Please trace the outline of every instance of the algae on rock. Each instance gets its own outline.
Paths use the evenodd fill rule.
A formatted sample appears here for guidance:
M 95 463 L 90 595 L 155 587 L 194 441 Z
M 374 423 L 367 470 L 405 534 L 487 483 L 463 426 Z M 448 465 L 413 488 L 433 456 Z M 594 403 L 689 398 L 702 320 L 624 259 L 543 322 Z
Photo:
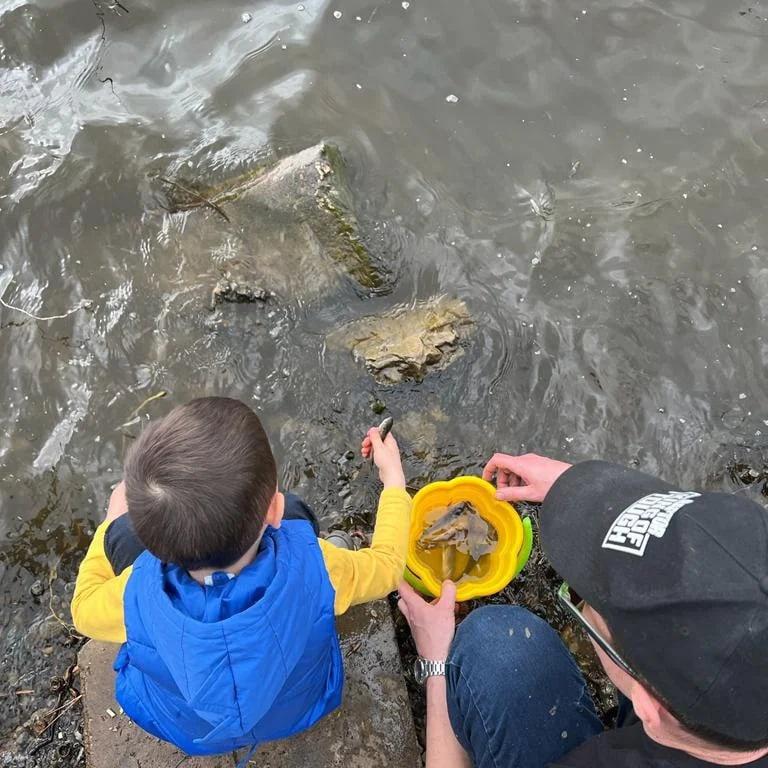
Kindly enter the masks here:
M 375 378 L 385 383 L 395 383 L 405 380 L 421 380 L 431 371 L 442 369 L 452 362 L 461 352 L 460 341 L 468 336 L 472 320 L 465 304 L 460 300 L 441 297 L 420 304 L 414 307 L 400 307 L 388 315 L 367 317 L 350 323 L 331 334 L 329 341 L 336 346 L 348 347 L 356 360 L 362 361 Z

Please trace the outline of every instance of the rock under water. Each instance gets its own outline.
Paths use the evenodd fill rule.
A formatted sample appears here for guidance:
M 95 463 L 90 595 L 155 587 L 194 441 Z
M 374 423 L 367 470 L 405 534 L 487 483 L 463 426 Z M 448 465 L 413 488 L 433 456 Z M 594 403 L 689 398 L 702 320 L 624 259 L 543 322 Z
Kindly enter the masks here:
M 446 368 L 461 352 L 461 341 L 468 336 L 472 320 L 465 304 L 461 300 L 442 297 L 415 306 L 398 308 L 388 315 L 367 317 L 344 326 L 329 337 L 329 341 L 335 345 L 349 348 L 356 360 L 362 361 L 374 377 L 385 383 L 395 383 L 405 380 L 419 381 L 430 372 Z
M 216 305 L 224 302 L 235 303 L 253 303 L 258 301 L 263 302 L 267 301 L 270 297 L 270 293 L 263 288 L 245 283 L 241 283 L 224 276 L 216 285 L 212 291 L 211 300 L 211 309 L 215 308 Z

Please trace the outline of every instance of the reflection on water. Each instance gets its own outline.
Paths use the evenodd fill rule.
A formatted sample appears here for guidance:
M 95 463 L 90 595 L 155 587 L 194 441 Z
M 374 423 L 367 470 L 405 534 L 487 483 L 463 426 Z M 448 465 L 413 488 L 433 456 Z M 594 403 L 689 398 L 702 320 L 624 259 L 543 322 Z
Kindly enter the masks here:
M 483 0 L 473 3 L 361 0 L 278 2 L 8 0 L 0 5 L 0 284 L 3 302 L 39 316 L 64 315 L 88 299 L 92 306 L 46 322 L 0 306 L 3 409 L 0 436 L 0 590 L 2 656 L 0 682 L 33 687 L 41 665 L 29 664 L 29 650 L 47 645 L 47 602 L 29 598 L 30 584 L 56 569 L 54 596 L 66 603 L 65 588 L 120 469 L 122 452 L 139 427 L 121 428 L 145 399 L 164 389 L 171 395 L 145 405 L 142 420 L 202 393 L 237 395 L 260 410 L 274 440 L 284 480 L 304 492 L 327 520 L 372 507 L 374 485 L 351 471 L 343 456 L 376 417 L 369 408 L 378 397 L 395 414 L 413 483 L 475 471 L 493 450 L 534 450 L 572 460 L 596 456 L 632 463 L 682 483 L 732 487 L 724 466 L 734 451 L 764 450 L 767 431 L 764 324 L 768 303 L 766 197 L 767 8 L 698 0 L 649 1 Z M 340 143 L 349 162 L 363 233 L 389 261 L 395 284 L 391 294 L 365 299 L 343 284 L 318 298 L 206 309 L 222 266 L 204 243 L 189 243 L 168 212 L 158 174 L 212 184 L 327 138 Z M 463 298 L 479 324 L 471 345 L 454 366 L 417 386 L 379 387 L 345 355 L 326 350 L 324 336 L 344 321 L 444 292 Z M 10 726 L 19 719 L 15 701 L 5 716 Z M 350 478 L 353 492 L 346 501 L 337 493 Z

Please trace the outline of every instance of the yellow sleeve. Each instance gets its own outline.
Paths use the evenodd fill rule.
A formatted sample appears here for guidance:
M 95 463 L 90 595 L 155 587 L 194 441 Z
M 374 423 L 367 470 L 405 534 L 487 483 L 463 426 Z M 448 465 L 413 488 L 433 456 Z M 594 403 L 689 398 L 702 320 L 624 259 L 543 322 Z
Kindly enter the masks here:
M 86 636 L 103 641 L 121 643 L 126 642 L 126 633 L 124 619 L 123 598 L 126 584 L 132 570 L 132 565 L 125 568 L 119 576 L 115 576 L 104 549 L 104 537 L 110 521 L 104 521 L 98 527 L 84 559 L 80 565 L 71 606 L 73 622 L 78 632 Z
M 384 597 L 395 589 L 403 575 L 407 552 L 411 505 L 411 497 L 404 489 L 390 488 L 382 492 L 379 502 L 375 527 L 370 548 L 354 551 L 339 548 L 323 540 L 319 540 L 326 567 L 335 590 L 335 615 L 343 614 L 351 606 Z

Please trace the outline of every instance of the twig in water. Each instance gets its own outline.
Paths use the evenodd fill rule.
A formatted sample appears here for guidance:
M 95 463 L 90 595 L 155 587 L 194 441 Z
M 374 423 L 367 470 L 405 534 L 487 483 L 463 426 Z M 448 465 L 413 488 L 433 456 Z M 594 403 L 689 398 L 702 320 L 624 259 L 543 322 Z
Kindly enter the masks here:
M 156 177 L 162 182 L 175 187 L 187 194 L 191 195 L 219 214 L 229 223 L 232 223 L 229 217 L 226 213 L 219 205 L 197 192 L 186 187 L 178 182 L 163 176 Z
M 149 403 L 167 396 L 169 392 L 162 390 L 148 397 L 130 414 L 128 419 L 116 429 L 123 429 L 133 425 L 140 413 Z
M 58 716 L 47 724 L 49 728 L 57 720 L 58 720 L 65 711 L 82 698 L 83 694 L 77 694 L 70 699 L 70 700 L 63 704 L 52 709 L 43 716 L 44 720 L 48 721 L 48 718 L 54 715 Z
M 113 0 L 112 4 L 108 6 L 110 10 L 114 11 L 118 16 L 120 15 L 117 9 L 121 10 L 127 14 L 131 12 L 117 0 Z
M 53 711 L 58 713 L 54 719 L 49 722 L 47 727 L 50 728 L 75 704 L 83 698 L 83 694 L 78 694 L 73 698 L 65 704 Z
M 149 403 L 167 396 L 168 392 L 164 390 L 161 390 L 155 394 L 148 397 L 131 413 L 131 418 L 137 416 Z
M 53 606 L 53 582 L 57 575 L 57 568 L 54 564 L 51 568 L 49 575 L 49 606 L 52 617 L 65 628 L 70 636 L 76 635 L 77 634 L 73 625 L 67 623 L 59 616 Z
M 44 716 L 45 726 L 40 733 L 41 738 L 47 731 L 48 735 L 41 739 L 27 751 L 27 755 L 32 756 L 52 742 L 54 732 L 52 726 L 60 717 L 78 701 L 83 697 L 72 685 L 72 677 L 77 669 L 77 664 L 72 664 L 67 670 L 63 679 L 61 687 L 59 691 L 57 704 L 56 708 Z M 71 700 L 62 706 L 63 698 L 69 691 L 73 696 Z M 59 713 L 55 719 L 50 722 L 46 719 L 57 712 Z
M 46 316 L 39 316 L 29 312 L 22 308 L 9 304 L 0 297 L 0 304 L 8 309 L 17 311 L 37 321 L 48 321 L 58 319 L 63 319 L 83 309 L 89 309 L 93 307 L 93 302 L 89 300 L 81 300 L 78 305 L 63 314 Z

